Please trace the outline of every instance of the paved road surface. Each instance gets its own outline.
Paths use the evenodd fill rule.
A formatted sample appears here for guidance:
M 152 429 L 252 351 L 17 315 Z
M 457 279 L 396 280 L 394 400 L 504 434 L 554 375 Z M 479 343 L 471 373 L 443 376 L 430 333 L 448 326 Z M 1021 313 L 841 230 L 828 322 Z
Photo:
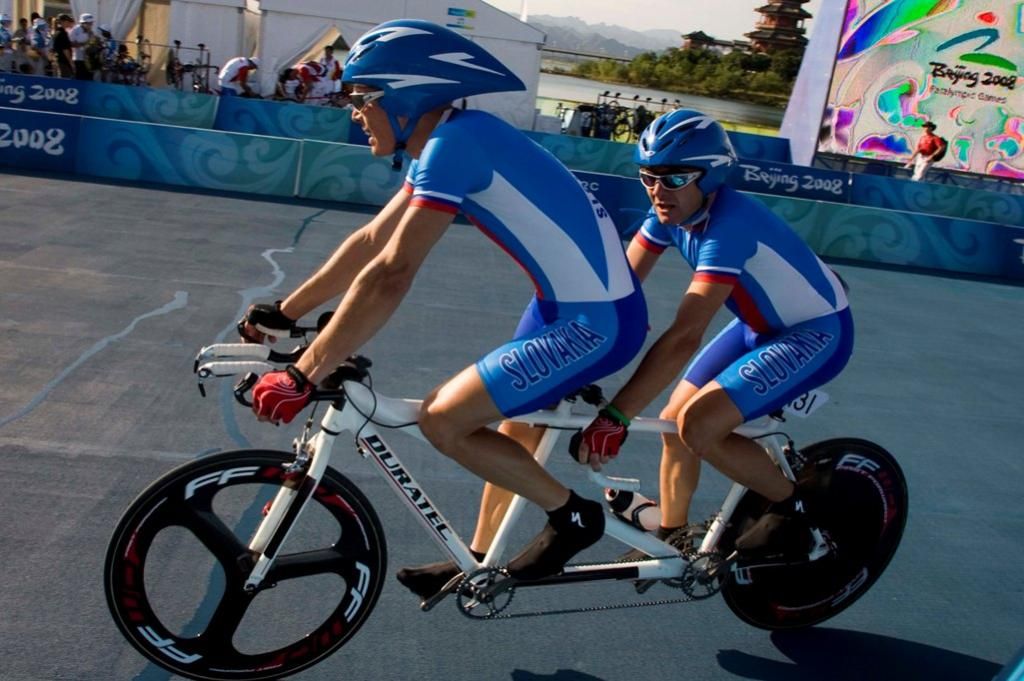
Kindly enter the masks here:
M 148 664 L 119 636 L 107 612 L 101 585 L 105 545 L 121 512 L 146 484 L 175 465 L 211 451 L 246 446 L 287 447 L 296 430 L 259 424 L 223 396 L 200 399 L 189 369 L 197 347 L 231 335 L 231 326 L 251 300 L 272 300 L 291 290 L 340 239 L 363 222 L 367 213 L 343 206 L 275 202 L 84 182 L 76 179 L 5 174 L 0 182 L 0 347 L 4 377 L 0 400 L 0 533 L 4 570 L 0 588 L 0 678 L 5 681 L 98 680 L 165 681 L 170 675 Z M 886 574 L 860 602 L 825 625 L 804 632 L 770 633 L 741 624 L 718 598 L 696 604 L 503 622 L 470 622 L 448 602 L 426 615 L 397 583 L 389 580 L 373 618 L 342 651 L 297 679 L 407 680 L 613 681 L 621 678 L 802 680 L 807 679 L 991 679 L 1024 643 L 1024 541 L 1022 426 L 1024 299 L 1021 287 L 842 265 L 837 267 L 850 283 L 858 333 L 856 354 L 848 370 L 829 388 L 833 401 L 812 419 L 791 426 L 802 442 L 844 434 L 877 440 L 899 456 L 909 478 L 912 508 L 903 543 Z M 365 349 L 375 361 L 375 384 L 384 394 L 418 396 L 507 337 L 531 291 L 512 261 L 469 226 L 458 224 L 437 248 L 391 325 Z M 401 437 L 393 442 L 458 530 L 471 531 L 479 484 L 454 464 Z M 390 568 L 441 557 L 366 463 L 343 457 L 348 473 L 374 499 L 389 536 Z M 616 584 L 516 595 L 521 609 L 630 600 L 630 588 Z M 647 287 L 656 329 L 669 321 L 688 271 L 668 253 Z M 647 491 L 656 489 L 656 440 L 635 434 L 615 470 L 643 476 Z M 696 501 L 697 512 L 710 514 L 727 485 L 709 471 Z M 582 490 L 580 469 L 559 456 L 552 467 L 557 476 Z M 518 535 L 525 542 L 542 522 L 532 511 Z M 617 555 L 607 539 L 587 556 Z

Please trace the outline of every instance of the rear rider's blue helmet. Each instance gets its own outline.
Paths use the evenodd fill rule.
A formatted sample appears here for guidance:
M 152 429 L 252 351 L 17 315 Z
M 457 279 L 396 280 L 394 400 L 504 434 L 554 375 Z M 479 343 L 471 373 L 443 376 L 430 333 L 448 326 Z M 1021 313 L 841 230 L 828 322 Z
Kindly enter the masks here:
M 725 130 L 716 120 L 702 113 L 687 109 L 678 109 L 662 115 L 649 124 L 640 137 L 634 153 L 634 161 L 642 167 L 659 166 L 681 166 L 699 169 L 704 172 L 696 184 L 705 196 L 714 192 L 724 183 L 738 162 L 737 155 Z
M 350 85 L 361 84 L 382 90 L 384 94 L 378 101 L 389 117 L 399 148 L 403 147 L 419 119 L 423 114 L 461 98 L 486 93 L 526 90 L 525 85 L 518 77 L 480 46 L 454 31 L 428 21 L 403 19 L 383 23 L 367 32 L 353 44 L 343 67 L 343 80 Z M 404 126 L 398 124 L 398 117 L 408 117 Z

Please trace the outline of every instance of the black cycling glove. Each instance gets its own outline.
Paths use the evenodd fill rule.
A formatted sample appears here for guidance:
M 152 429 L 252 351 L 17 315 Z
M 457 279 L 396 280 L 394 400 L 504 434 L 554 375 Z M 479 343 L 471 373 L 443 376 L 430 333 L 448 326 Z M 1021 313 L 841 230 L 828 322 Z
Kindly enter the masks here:
M 244 338 L 252 342 L 262 342 L 248 335 L 245 328 L 246 322 L 262 334 L 275 337 L 290 337 L 293 333 L 296 323 L 281 312 L 281 301 L 277 301 L 273 304 L 257 304 L 250 307 L 246 315 L 237 325 L 238 332 Z

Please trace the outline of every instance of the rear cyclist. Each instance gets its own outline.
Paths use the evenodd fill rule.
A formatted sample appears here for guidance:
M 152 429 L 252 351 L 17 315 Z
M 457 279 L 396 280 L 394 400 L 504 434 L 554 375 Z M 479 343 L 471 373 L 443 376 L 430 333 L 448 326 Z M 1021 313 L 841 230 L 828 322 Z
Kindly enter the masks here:
M 366 130 L 373 155 L 394 155 L 394 166 L 400 168 L 406 155 L 412 158 L 404 186 L 372 221 L 346 239 L 321 269 L 277 306 L 254 306 L 239 328 L 252 341 L 286 333 L 296 320 L 337 295 L 342 299 L 332 319 L 293 367 L 264 375 L 254 388 L 254 410 L 262 420 L 289 422 L 309 402 L 310 388 L 374 336 L 398 307 L 426 256 L 460 212 L 515 259 L 531 279 L 537 292 L 511 339 L 433 390 L 424 401 L 418 420 L 422 432 L 435 447 L 493 485 L 485 486 L 482 520 L 501 512 L 511 490 L 547 510 L 549 523 L 508 567 L 521 580 L 556 574 L 570 558 L 603 535 L 604 516 L 601 504 L 578 497 L 544 470 L 530 455 L 540 434 L 506 425 L 496 432 L 487 425 L 556 403 L 562 396 L 627 364 L 639 352 L 646 334 L 646 306 L 614 226 L 604 209 L 552 155 L 488 112 L 453 110 L 451 102 L 477 94 L 525 89 L 517 77 L 481 47 L 453 31 L 425 21 L 398 20 L 373 28 L 354 44 L 343 68 L 353 107 L 352 120 Z M 429 597 L 459 572 L 452 562 L 401 571 L 399 579 L 422 597 Z M 470 547 L 480 556 L 491 541 L 490 529 L 482 529 Z
M 654 343 L 631 378 L 594 422 L 572 441 L 573 454 L 596 469 L 616 455 L 626 435 L 629 421 L 661 393 L 689 363 L 660 417 L 677 421 L 678 435 L 664 435 L 660 479 L 661 513 L 660 538 L 683 538 L 692 496 L 698 483 L 701 459 L 776 504 L 766 516 L 737 541 L 737 548 L 751 553 L 798 552 L 810 547 L 804 501 L 757 443 L 732 432 L 742 423 L 774 411 L 806 391 L 830 381 L 844 368 L 852 351 L 854 332 L 852 318 L 840 279 L 810 249 L 790 227 L 759 202 L 722 184 L 738 160 L 724 129 L 714 119 L 692 110 L 675 110 L 656 119 L 642 134 L 634 155 L 652 207 L 628 249 L 629 262 L 642 281 L 668 246 L 676 246 L 695 272 L 670 327 Z M 700 343 L 713 317 L 723 305 L 737 317 L 701 350 Z

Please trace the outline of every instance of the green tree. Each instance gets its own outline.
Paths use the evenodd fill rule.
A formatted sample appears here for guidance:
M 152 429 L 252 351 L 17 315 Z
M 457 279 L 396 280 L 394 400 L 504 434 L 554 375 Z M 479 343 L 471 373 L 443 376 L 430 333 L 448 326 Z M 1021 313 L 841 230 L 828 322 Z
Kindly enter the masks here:
M 612 83 L 630 84 L 689 94 L 709 95 L 784 106 L 798 72 L 801 58 L 799 54 L 789 52 L 773 55 L 735 51 L 725 55 L 712 50 L 671 48 L 659 53 L 646 52 L 626 63 L 609 60 L 592 61 L 579 64 L 572 73 L 581 77 Z

